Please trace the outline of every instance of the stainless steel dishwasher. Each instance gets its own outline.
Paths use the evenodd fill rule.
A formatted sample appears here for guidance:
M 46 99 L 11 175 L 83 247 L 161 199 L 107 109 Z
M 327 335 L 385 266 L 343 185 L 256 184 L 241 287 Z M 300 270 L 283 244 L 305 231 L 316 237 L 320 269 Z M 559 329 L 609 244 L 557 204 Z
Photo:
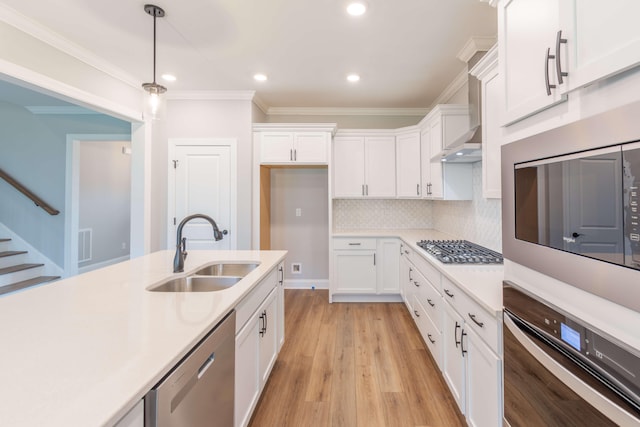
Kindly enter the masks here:
M 235 335 L 235 311 L 232 311 L 164 378 L 145 396 L 145 427 L 232 427 L 234 422 Z

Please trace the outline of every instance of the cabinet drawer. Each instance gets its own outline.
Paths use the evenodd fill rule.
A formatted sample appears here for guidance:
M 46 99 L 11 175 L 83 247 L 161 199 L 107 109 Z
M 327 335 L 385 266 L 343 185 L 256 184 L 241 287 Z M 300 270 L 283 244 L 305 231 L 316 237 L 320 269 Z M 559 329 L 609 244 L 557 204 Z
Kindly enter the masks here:
M 424 308 L 416 296 L 413 302 L 414 309 L 413 316 L 419 329 L 424 341 L 432 356 L 440 368 L 441 370 L 443 361 L 442 354 L 442 340 L 443 336 L 441 332 L 436 328 L 431 319 L 426 313 Z
M 236 334 L 241 330 L 244 325 L 258 308 L 277 284 L 277 272 L 275 268 L 240 302 L 236 308 Z
M 442 293 L 441 280 L 441 274 L 437 268 L 435 267 L 427 260 L 418 253 L 416 253 L 413 258 L 414 264 L 420 272 L 431 284 L 438 292 Z
M 417 295 L 418 300 L 425 310 L 433 322 L 438 331 L 442 331 L 442 304 L 444 304 L 442 297 L 433 286 L 431 286 L 428 282 L 420 284 Z M 418 277 L 423 278 L 420 274 Z
M 376 250 L 377 243 L 375 238 L 333 238 L 333 250 Z
M 481 338 L 494 352 L 498 353 L 498 345 L 499 339 L 498 334 L 499 330 L 498 325 L 498 320 L 483 308 L 457 286 L 447 278 L 443 276 L 442 283 L 445 294 L 443 298 L 450 303 L 455 310 L 464 318 L 466 328 L 472 328 Z

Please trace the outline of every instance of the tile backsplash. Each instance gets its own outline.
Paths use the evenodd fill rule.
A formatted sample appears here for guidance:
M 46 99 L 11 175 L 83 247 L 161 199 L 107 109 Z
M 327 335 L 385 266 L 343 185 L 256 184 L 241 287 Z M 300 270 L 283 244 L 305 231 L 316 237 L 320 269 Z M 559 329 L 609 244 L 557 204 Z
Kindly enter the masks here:
M 334 199 L 333 204 L 333 227 L 336 231 L 354 229 L 401 229 L 432 228 L 476 243 L 497 251 L 502 251 L 501 206 L 501 199 L 483 199 L 482 194 L 482 163 L 478 162 L 473 165 L 473 200 L 469 201 L 388 200 L 362 199 Z

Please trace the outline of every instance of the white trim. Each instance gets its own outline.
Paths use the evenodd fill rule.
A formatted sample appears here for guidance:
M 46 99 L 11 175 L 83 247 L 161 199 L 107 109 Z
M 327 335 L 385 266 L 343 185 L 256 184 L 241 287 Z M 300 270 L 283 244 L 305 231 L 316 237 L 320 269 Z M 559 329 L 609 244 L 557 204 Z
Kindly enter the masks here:
M 395 129 L 340 129 L 336 132 L 336 136 L 347 136 L 351 135 L 360 136 L 395 136 L 398 130 Z M 406 128 L 401 128 L 404 130 Z
M 482 58 L 473 68 L 469 70 L 469 74 L 470 74 L 480 80 L 484 80 L 488 73 L 492 72 L 493 68 L 498 65 L 498 44 L 496 43 Z
M 229 226 L 230 250 L 237 250 L 237 238 L 238 234 L 237 219 L 238 210 L 237 207 L 237 148 L 238 142 L 236 138 L 169 138 L 168 143 L 168 180 L 173 176 L 175 177 L 175 169 L 173 168 L 171 160 L 175 157 L 175 150 L 177 146 L 225 146 L 230 148 L 230 220 Z M 172 184 L 167 181 L 168 196 L 167 205 L 167 249 L 174 249 L 175 233 L 176 227 L 171 220 L 175 215 L 175 182 Z
M 141 86 L 139 81 L 123 70 L 117 67 L 100 57 L 52 31 L 46 27 L 28 17 L 5 5 L 0 3 L 0 20 L 37 39 L 71 56 L 96 69 L 105 73 L 130 86 L 136 88 L 140 88 Z
M 94 94 L 54 79 L 45 75 L 2 59 L 0 59 L 0 79 L 7 81 L 16 85 L 30 89 L 85 107 L 93 109 L 99 112 L 107 114 L 126 121 L 132 121 L 139 122 L 143 120 L 142 110 L 134 110 L 100 96 Z M 141 98 L 143 93 L 140 88 Z
M 78 263 L 78 244 L 79 222 L 79 199 L 80 159 L 79 155 L 80 141 L 131 141 L 131 135 L 121 134 L 66 134 L 66 162 L 65 185 L 65 216 L 64 267 L 64 277 L 71 277 L 79 273 Z M 132 197 L 131 200 L 132 206 L 136 199 Z M 131 226 L 131 233 L 134 233 L 135 228 Z
M 319 279 L 315 280 L 311 279 L 290 279 L 288 280 L 284 280 L 284 289 L 322 289 L 329 289 L 329 279 Z
M 326 132 L 330 132 L 333 136 L 336 132 L 337 128 L 337 123 L 253 123 L 253 132 L 272 131 L 309 132 L 307 131 Z
M 402 296 L 399 294 L 383 294 L 379 295 L 373 294 L 341 294 L 335 293 L 330 297 L 332 303 L 339 302 L 355 302 L 359 303 L 363 302 L 372 303 L 403 302 Z
M 78 274 L 80 274 L 106 267 L 111 265 L 130 260 L 130 256 L 126 255 L 128 256 L 124 256 L 104 261 L 97 263 L 84 266 L 78 268 Z
M 500 0 L 479 0 L 480 2 L 484 2 L 489 4 L 490 6 L 495 7 L 496 7 L 499 1 Z
M 186 91 L 169 91 L 164 95 L 167 100 L 244 100 L 253 101 L 255 91 L 208 91 L 204 90 L 196 91 Z
M 296 107 L 268 107 L 267 115 L 299 115 L 322 116 L 424 116 L 429 112 L 429 108 L 352 108 Z
M 257 106 L 260 111 L 266 115 L 268 115 L 269 106 L 257 95 L 254 95 L 252 102 Z
M 44 264 L 42 272 L 43 275 L 57 276 L 63 276 L 64 272 L 57 264 L 47 257 L 18 235 L 1 222 L 0 225 L 0 235 L 4 238 L 9 238 L 12 240 L 8 244 L 8 248 L 11 250 L 24 250 L 28 252 L 26 259 L 30 262 Z
M 102 114 L 97 111 L 78 106 L 25 106 L 25 108 L 33 114 L 38 115 L 95 115 Z
M 487 51 L 491 49 L 496 43 L 496 36 L 488 36 L 484 37 L 476 36 L 472 36 L 466 43 L 456 56 L 460 60 L 466 64 L 477 52 L 482 51 Z
M 465 67 L 456 77 L 444 90 L 439 96 L 432 104 L 432 109 L 437 105 L 442 104 L 446 104 L 449 99 L 465 85 L 468 81 L 468 73 L 466 65 Z

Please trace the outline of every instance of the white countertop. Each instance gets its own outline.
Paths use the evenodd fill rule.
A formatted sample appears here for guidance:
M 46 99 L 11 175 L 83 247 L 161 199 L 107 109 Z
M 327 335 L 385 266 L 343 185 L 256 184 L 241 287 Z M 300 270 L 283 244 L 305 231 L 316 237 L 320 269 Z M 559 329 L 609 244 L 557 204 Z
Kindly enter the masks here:
M 501 315 L 502 309 L 502 284 L 504 276 L 504 270 L 503 265 L 476 265 L 444 264 L 415 244 L 421 240 L 435 240 L 460 239 L 460 237 L 447 234 L 436 230 L 424 229 L 395 229 L 375 230 L 339 230 L 332 233 L 332 237 L 393 237 L 402 239 L 417 254 L 426 259 L 443 274 L 465 291 L 479 304 L 496 316 Z
M 50 284 L 0 298 L 0 426 L 85 426 L 112 425 L 123 416 L 274 267 L 285 257 L 286 251 L 192 251 L 185 261 L 185 273 L 173 274 L 173 251 L 162 251 Z M 172 276 L 189 275 L 199 267 L 219 261 L 261 262 L 258 267 L 230 289 L 224 291 L 188 293 L 148 292 L 147 288 Z

